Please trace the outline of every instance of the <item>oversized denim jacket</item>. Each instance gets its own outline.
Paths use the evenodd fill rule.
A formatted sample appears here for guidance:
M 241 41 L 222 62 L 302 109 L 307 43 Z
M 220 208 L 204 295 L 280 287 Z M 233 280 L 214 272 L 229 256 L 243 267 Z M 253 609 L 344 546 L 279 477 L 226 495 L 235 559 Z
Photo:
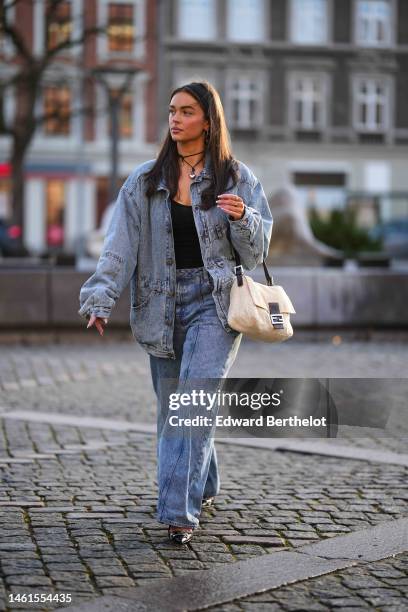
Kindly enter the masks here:
M 108 318 L 115 303 L 126 286 L 131 281 L 130 325 L 134 337 L 147 352 L 156 356 L 174 359 L 173 336 L 175 309 L 176 271 L 169 192 L 163 178 L 159 183 L 155 194 L 148 199 L 145 194 L 144 173 L 151 169 L 156 160 L 150 160 L 138 166 L 128 177 L 120 190 L 95 273 L 85 282 L 80 291 L 80 315 L 86 317 L 93 315 Z M 241 258 L 241 265 L 250 272 L 267 256 L 272 228 L 272 216 L 261 184 L 247 166 L 239 162 L 239 181 L 234 187 L 231 180 L 225 191 L 239 195 L 245 203 L 244 217 L 239 220 L 230 220 L 226 213 L 215 206 L 205 211 L 199 208 L 201 194 L 211 181 L 211 160 L 207 152 L 204 169 L 191 184 L 190 189 L 194 218 L 199 239 L 204 266 L 213 279 L 214 288 L 212 293 L 220 321 L 227 332 L 237 333 L 229 327 L 227 320 L 230 291 L 234 278 L 235 259 L 227 231 L 229 225 L 231 242 Z

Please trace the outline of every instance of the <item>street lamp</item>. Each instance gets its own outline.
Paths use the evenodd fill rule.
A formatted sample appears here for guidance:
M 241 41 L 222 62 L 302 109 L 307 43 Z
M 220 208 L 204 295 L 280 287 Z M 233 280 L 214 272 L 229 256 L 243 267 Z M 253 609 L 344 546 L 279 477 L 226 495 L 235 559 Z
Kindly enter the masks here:
M 110 202 L 112 202 L 116 199 L 118 178 L 118 146 L 120 137 L 119 126 L 119 115 L 120 107 L 124 94 L 128 91 L 131 81 L 135 75 L 140 69 L 136 67 L 129 68 L 129 67 L 107 66 L 94 69 L 93 73 L 95 77 L 103 86 L 107 92 L 109 113 L 111 128 L 111 167 L 109 192 Z

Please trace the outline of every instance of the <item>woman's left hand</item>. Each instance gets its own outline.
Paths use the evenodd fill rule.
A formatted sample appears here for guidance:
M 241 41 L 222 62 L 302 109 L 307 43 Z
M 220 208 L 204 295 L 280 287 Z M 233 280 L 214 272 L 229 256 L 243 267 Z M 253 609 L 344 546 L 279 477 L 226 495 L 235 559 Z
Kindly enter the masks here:
M 245 206 L 243 200 L 237 195 L 232 194 L 228 193 L 220 194 L 216 200 L 217 206 L 223 210 L 231 216 L 233 220 L 237 220 L 241 219 L 244 215 L 245 211 Z

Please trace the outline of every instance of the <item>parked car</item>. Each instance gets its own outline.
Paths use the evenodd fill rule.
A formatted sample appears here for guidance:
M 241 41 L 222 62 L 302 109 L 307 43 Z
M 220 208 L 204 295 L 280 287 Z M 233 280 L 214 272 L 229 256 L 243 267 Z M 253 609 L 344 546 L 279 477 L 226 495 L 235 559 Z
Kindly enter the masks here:
M 376 239 L 381 239 L 382 241 L 384 251 L 393 257 L 404 259 L 408 258 L 408 218 L 402 218 L 378 224 L 370 230 L 370 236 Z
M 24 257 L 28 255 L 27 249 L 20 244 L 21 230 L 21 226 L 10 224 L 5 219 L 0 219 L 0 256 L 7 257 Z

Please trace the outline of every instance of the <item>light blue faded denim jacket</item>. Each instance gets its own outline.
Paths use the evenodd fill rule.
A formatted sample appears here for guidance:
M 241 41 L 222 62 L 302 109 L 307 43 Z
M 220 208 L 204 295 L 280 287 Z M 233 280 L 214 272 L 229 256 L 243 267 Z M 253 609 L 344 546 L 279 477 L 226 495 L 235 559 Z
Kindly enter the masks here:
M 156 356 L 174 359 L 173 336 L 176 287 L 176 267 L 170 207 L 169 190 L 162 177 L 155 193 L 150 199 L 145 194 L 145 183 L 143 175 L 154 166 L 154 159 L 137 166 L 127 179 L 120 190 L 95 273 L 83 285 L 80 292 L 80 315 L 86 317 L 93 315 L 108 318 L 115 303 L 130 280 L 131 284 L 130 324 L 134 337 L 147 352 Z M 247 166 L 238 161 L 239 181 L 234 187 L 231 179 L 224 192 L 237 194 L 243 199 L 245 206 L 244 217 L 239 220 L 230 220 L 225 212 L 215 206 L 207 210 L 200 210 L 201 194 L 211 181 L 211 159 L 207 152 L 203 170 L 191 184 L 190 189 L 193 213 L 199 239 L 204 266 L 213 280 L 214 288 L 212 293 L 219 319 L 228 333 L 237 333 L 228 326 L 227 319 L 231 286 L 235 277 L 234 272 L 235 258 L 226 232 L 229 225 L 232 244 L 241 257 L 241 265 L 247 270 L 253 269 L 267 256 L 272 228 L 272 216 L 261 184 Z

